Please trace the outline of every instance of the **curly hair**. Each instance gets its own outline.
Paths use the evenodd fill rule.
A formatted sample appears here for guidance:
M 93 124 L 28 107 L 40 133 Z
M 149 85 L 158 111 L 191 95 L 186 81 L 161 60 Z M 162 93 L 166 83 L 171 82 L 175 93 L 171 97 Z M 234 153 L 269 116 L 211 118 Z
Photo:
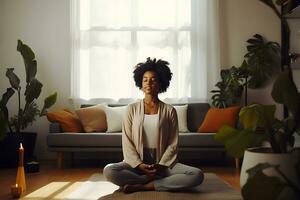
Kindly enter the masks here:
M 143 76 L 146 71 L 152 71 L 156 73 L 158 77 L 158 79 L 160 86 L 159 93 L 162 93 L 166 91 L 170 84 L 170 80 L 171 80 L 173 74 L 168 66 L 169 62 L 160 59 L 156 61 L 156 59 L 151 60 L 149 56 L 146 61 L 147 62 L 139 63 L 135 66 L 135 70 L 133 71 L 135 84 L 140 89 L 142 89 L 142 82 Z

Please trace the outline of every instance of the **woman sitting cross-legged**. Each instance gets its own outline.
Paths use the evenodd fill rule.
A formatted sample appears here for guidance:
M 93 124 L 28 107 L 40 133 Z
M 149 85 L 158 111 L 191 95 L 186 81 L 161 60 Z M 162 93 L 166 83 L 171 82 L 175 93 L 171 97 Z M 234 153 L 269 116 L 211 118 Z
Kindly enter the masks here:
M 159 100 L 158 94 L 166 91 L 169 86 L 172 74 L 166 61 L 153 59 L 148 58 L 145 63 L 139 63 L 134 70 L 134 78 L 136 86 L 140 88 L 144 94 L 144 99 L 128 106 L 127 114 L 123 122 L 122 129 L 122 147 L 124 159 L 123 162 L 108 164 L 103 171 L 107 180 L 122 187 L 124 192 L 128 193 L 145 190 L 168 191 L 182 191 L 196 186 L 202 183 L 204 178 L 203 172 L 200 169 L 186 165 L 177 162 L 178 144 L 178 120 L 176 110 L 171 106 Z

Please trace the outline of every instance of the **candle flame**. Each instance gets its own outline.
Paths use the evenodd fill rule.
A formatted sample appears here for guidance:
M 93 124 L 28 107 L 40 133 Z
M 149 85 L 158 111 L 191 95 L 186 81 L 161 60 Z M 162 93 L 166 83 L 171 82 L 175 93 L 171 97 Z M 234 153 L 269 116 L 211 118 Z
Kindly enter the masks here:
M 20 148 L 23 149 L 23 146 L 21 142 L 20 144 Z
M 16 187 L 18 187 L 18 184 L 16 184 Z

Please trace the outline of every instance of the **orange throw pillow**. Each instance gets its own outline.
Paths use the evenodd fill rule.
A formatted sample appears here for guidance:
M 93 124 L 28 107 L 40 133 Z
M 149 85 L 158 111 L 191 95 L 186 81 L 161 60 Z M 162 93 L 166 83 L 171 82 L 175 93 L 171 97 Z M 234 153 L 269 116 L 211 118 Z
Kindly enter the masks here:
M 240 106 L 232 106 L 234 107 L 222 108 L 210 108 L 206 114 L 205 118 L 201 125 L 198 129 L 197 132 L 207 132 L 205 133 L 212 132 L 216 132 L 224 125 L 228 125 L 234 127 L 236 126 L 236 122 L 238 117 L 238 114 L 241 108 Z
M 82 130 L 82 126 L 80 121 L 78 117 L 72 112 L 68 109 L 64 109 L 64 110 L 57 111 L 55 112 L 51 112 L 47 113 L 47 119 L 51 122 L 58 122 L 60 125 L 64 133 L 65 132 L 81 132 Z

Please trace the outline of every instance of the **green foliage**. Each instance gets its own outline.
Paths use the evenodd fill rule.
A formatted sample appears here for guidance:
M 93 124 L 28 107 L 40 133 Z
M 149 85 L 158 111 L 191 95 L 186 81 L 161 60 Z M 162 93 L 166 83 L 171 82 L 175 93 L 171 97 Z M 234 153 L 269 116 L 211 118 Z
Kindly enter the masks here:
M 47 109 L 54 105 L 56 101 L 57 97 L 57 92 L 55 92 L 55 93 L 45 98 L 44 103 L 44 107 L 43 107 L 41 112 L 40 115 L 41 116 L 46 115 L 47 111 Z
M 268 163 L 260 163 L 255 166 L 247 170 L 248 176 L 249 177 L 246 184 L 241 188 L 242 196 L 245 198 L 243 199 L 252 200 L 278 199 L 283 191 L 288 192 L 288 194 L 286 193 L 284 194 L 289 195 L 289 200 L 294 200 L 299 199 L 300 195 L 300 188 L 296 185 L 287 177 L 282 172 L 277 165 L 272 165 Z M 279 176 L 279 177 L 272 176 L 268 176 L 262 172 L 266 169 L 273 167 Z M 279 178 L 280 176 L 284 181 Z
M 239 104 L 243 91 L 243 86 L 242 81 L 239 75 L 239 69 L 233 66 L 229 69 L 227 69 L 221 70 L 220 77 L 221 75 L 221 81 L 216 84 L 216 87 L 220 88 L 217 90 L 212 90 L 211 93 L 213 93 L 212 99 L 212 103 L 215 107 L 222 108 L 228 107 L 230 106 Z
M 280 73 L 274 83 L 272 91 L 272 96 L 277 103 L 281 103 L 287 107 L 291 114 L 288 118 L 281 120 L 276 119 L 274 115 L 276 106 L 272 105 L 263 105 L 255 104 L 242 108 L 239 114 L 239 119 L 243 126 L 243 128 L 239 130 L 231 128 L 230 130 L 227 126 L 225 126 L 219 130 L 215 136 L 215 139 L 222 141 L 225 145 L 226 151 L 231 155 L 238 157 L 242 156 L 242 153 L 248 148 L 260 144 L 255 142 L 261 142 L 261 139 L 265 139 L 269 141 L 275 153 L 284 153 L 288 152 L 288 148 L 289 146 L 293 147 L 294 143 L 294 136 L 299 128 L 300 112 L 300 98 L 296 87 L 290 75 L 291 71 L 286 71 L 281 73 Z M 259 134 L 256 133 L 258 128 L 263 128 L 263 133 Z M 241 133 L 245 134 L 242 138 L 240 135 Z M 240 143 L 239 145 L 235 145 L 235 143 Z M 227 138 L 223 136 L 227 134 Z M 256 136 L 257 140 L 254 139 Z
M 17 127 L 19 124 L 20 122 L 20 128 L 21 130 L 25 129 L 28 125 L 32 125 L 32 122 L 36 120 L 37 117 L 40 113 L 39 109 L 37 104 L 33 102 L 34 103 L 29 104 L 28 108 L 25 110 L 23 110 L 21 109 L 22 116 L 20 117 L 17 115 L 16 115 L 10 119 L 10 123 L 12 127 Z
M 247 46 L 248 53 L 244 56 L 247 60 L 249 75 L 248 87 L 253 89 L 263 87 L 269 79 L 275 74 L 279 72 L 281 63 L 280 47 L 278 43 L 274 42 L 269 42 L 265 41 L 263 37 L 259 34 L 255 34 L 251 39 L 247 40 L 248 45 Z
M 226 150 L 227 154 L 237 158 L 239 158 L 243 157 L 244 153 L 244 152 L 247 148 L 261 145 L 262 141 L 266 139 L 265 135 L 250 129 L 238 129 L 231 127 L 227 125 L 224 125 L 217 133 L 214 137 L 217 140 L 223 142 Z
M 242 108 L 239 114 L 240 120 L 243 125 L 244 128 L 247 129 L 254 131 L 259 127 L 265 127 L 267 122 L 270 123 L 268 122 L 272 123 L 275 119 L 274 116 L 276 108 L 276 106 L 274 105 L 267 105 L 253 104 Z
M 262 171 L 270 166 L 270 165 L 266 163 L 264 164 L 259 164 L 252 168 L 247 171 L 249 175 L 247 182 L 243 187 L 241 191 L 243 197 L 248 200 L 260 200 L 273 199 L 277 199 L 277 198 L 283 190 L 286 184 L 283 182 L 277 177 L 272 177 L 265 175 Z
M 293 116 L 296 117 L 299 115 L 300 103 L 299 105 L 300 99 L 299 95 L 297 89 L 297 88 L 293 80 L 293 78 L 290 72 L 291 71 L 286 70 L 280 74 L 274 83 L 274 86 L 271 94 L 273 99 L 278 103 L 283 104 L 288 108 Z
M 281 64 L 280 47 L 278 43 L 274 42 L 269 42 L 264 39 L 261 35 L 255 33 L 254 37 L 247 40 L 247 52 L 244 57 L 245 59 L 239 68 L 234 66 L 229 69 L 220 70 L 221 80 L 215 86 L 219 89 L 210 91 L 213 93 L 212 100 L 212 105 L 219 108 L 223 108 L 239 104 L 242 96 L 244 88 L 248 87 L 253 89 L 263 87 L 271 78 L 275 74 L 279 72 Z M 247 91 L 245 94 L 245 100 L 247 100 Z
M 20 40 L 18 40 L 17 50 L 21 53 L 24 62 L 26 75 L 26 88 L 24 93 L 25 99 L 25 104 L 24 108 L 21 108 L 21 92 L 20 79 L 14 72 L 14 68 L 8 68 L 6 74 L 7 77 L 11 86 L 3 95 L 0 101 L 0 117 L 1 121 L 0 128 L 0 139 L 4 137 L 8 127 L 11 132 L 20 132 L 20 130 L 23 130 L 34 121 L 36 120 L 37 116 L 41 116 L 46 114 L 48 108 L 55 104 L 57 97 L 57 92 L 47 97 L 44 101 L 44 105 L 42 111 L 39 110 L 38 106 L 35 101 L 39 98 L 42 90 L 43 84 L 35 77 L 37 72 L 37 62 L 35 59 L 35 55 L 31 48 Z M 15 92 L 17 92 L 18 98 L 18 113 L 10 118 L 7 106 L 9 99 L 13 96 Z

